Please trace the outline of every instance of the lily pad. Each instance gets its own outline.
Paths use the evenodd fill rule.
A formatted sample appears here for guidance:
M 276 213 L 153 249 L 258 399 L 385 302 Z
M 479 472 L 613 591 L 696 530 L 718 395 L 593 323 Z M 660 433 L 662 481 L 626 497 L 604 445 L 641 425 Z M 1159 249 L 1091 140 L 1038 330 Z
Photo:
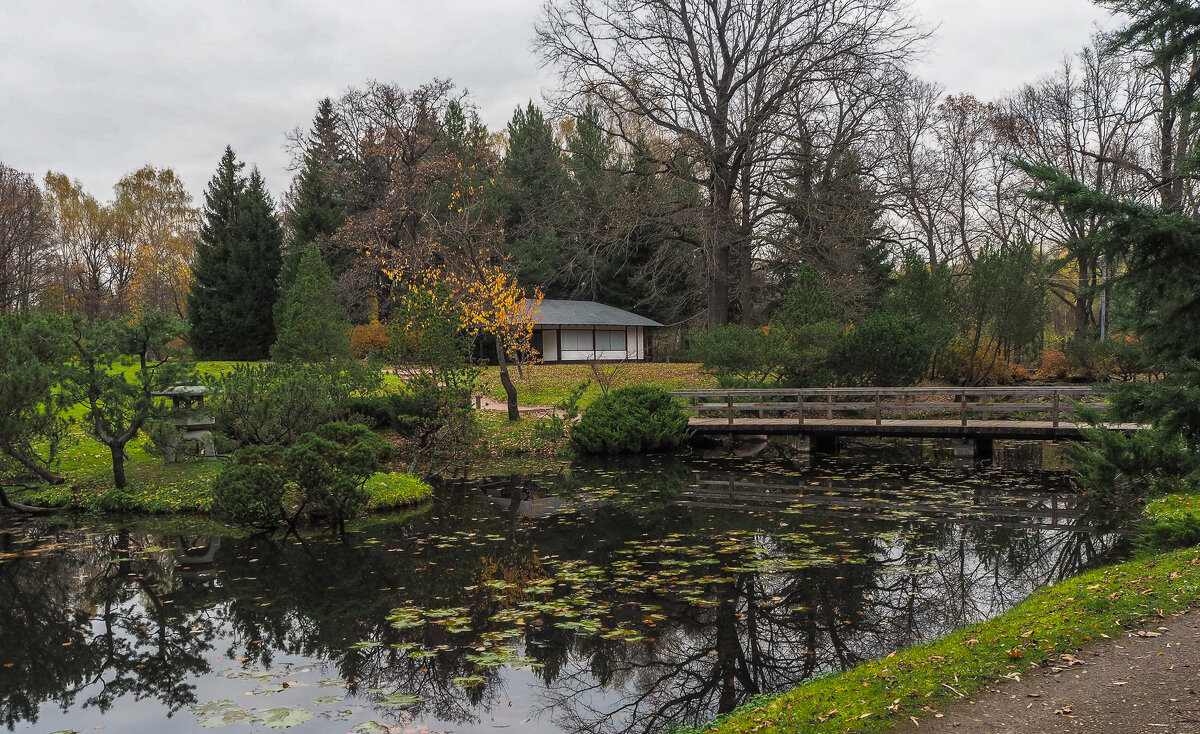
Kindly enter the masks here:
M 411 706 L 417 703 L 421 700 L 419 696 L 402 693 L 394 693 L 390 694 L 383 694 L 378 705 L 391 708 L 403 708 Z
M 313 713 L 307 709 L 301 707 L 297 708 L 278 707 L 257 712 L 259 720 L 263 725 L 271 728 L 282 729 L 294 727 L 304 723 L 313 718 Z

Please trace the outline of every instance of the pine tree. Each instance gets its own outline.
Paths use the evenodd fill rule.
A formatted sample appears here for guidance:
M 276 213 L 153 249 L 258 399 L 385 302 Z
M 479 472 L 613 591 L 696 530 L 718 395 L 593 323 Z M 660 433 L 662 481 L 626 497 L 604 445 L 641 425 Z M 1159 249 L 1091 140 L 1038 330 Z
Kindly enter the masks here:
M 508 125 L 508 150 L 501 166 L 502 189 L 500 203 L 519 282 L 540 286 L 552 297 L 566 297 L 571 288 L 566 276 L 568 257 L 560 231 L 567 209 L 566 198 L 571 182 L 551 127 L 535 104 L 531 102 L 523 109 L 518 107 Z
M 350 347 L 347 333 L 349 325 L 345 309 L 337 295 L 331 273 L 314 243 L 308 243 L 299 262 L 294 281 L 279 300 L 276 315 L 278 337 L 270 353 L 276 362 L 318 363 L 349 359 Z
M 227 282 L 232 266 L 231 243 L 237 236 L 240 213 L 240 202 L 246 183 L 240 172 L 245 165 L 238 161 L 231 147 L 227 146 L 215 174 L 207 186 L 200 236 L 192 268 L 192 281 L 188 301 L 188 319 L 191 325 L 190 343 L 198 354 L 206 357 L 227 355 L 231 346 L 230 335 L 226 328 L 226 303 L 229 293 Z
M 204 221 L 195 260 L 188 310 L 192 329 L 191 343 L 197 353 L 206 358 L 252 360 L 265 358 L 274 339 L 273 307 L 278 295 L 278 280 L 281 260 L 282 230 L 275 215 L 273 202 L 256 168 L 247 180 L 238 173 L 244 166 L 228 146 L 205 196 Z

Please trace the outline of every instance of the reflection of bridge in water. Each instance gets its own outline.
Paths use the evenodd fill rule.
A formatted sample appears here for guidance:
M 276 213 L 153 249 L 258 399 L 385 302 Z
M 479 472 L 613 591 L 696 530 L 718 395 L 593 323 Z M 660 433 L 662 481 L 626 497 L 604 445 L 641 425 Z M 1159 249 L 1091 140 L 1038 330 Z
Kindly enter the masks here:
M 696 414 L 689 422 L 690 430 L 699 435 L 792 435 L 804 440 L 813 452 L 835 453 L 839 437 L 851 436 L 946 438 L 957 439 L 956 453 L 967 458 L 990 459 L 995 439 L 1056 440 L 1078 440 L 1085 437 L 1086 422 L 1077 421 L 1077 405 L 1102 413 L 1107 405 L 1095 399 L 1091 386 L 1052 386 L 1046 387 L 962 388 L 841 388 L 752 390 L 691 390 L 671 393 L 692 403 L 682 407 Z M 1140 430 L 1140 425 L 1121 423 L 1108 428 L 1129 432 Z
M 1042 494 L 978 491 L 970 495 L 963 493 L 943 498 L 916 497 L 912 492 L 877 486 L 834 485 L 831 481 L 815 485 L 790 485 L 700 478 L 696 485 L 685 490 L 679 500 L 680 505 L 700 508 L 769 513 L 792 511 L 807 515 L 873 517 L 884 519 L 908 519 L 913 515 L 947 517 L 961 523 L 1003 527 L 1089 532 L 1079 508 L 1079 497 L 1069 492 Z

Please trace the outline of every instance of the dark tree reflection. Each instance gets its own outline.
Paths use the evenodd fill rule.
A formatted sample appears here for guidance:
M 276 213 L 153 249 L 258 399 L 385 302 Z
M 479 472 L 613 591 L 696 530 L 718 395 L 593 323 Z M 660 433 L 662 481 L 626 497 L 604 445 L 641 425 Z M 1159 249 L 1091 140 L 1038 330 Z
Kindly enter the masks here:
M 736 472 L 719 462 L 651 461 L 579 465 L 557 474 L 446 484 L 429 514 L 355 529 L 345 537 L 322 534 L 212 538 L 113 531 L 95 534 L 28 522 L 0 535 L 0 715 L 10 730 L 35 722 L 46 699 L 76 718 L 141 700 L 156 700 L 169 716 L 197 702 L 197 682 L 207 677 L 309 665 L 336 679 L 346 695 L 369 707 L 394 694 L 418 697 L 402 707 L 370 707 L 362 715 L 393 724 L 475 731 L 519 700 L 530 731 L 654 733 L 670 725 L 702 722 L 759 694 L 775 692 L 997 614 L 1045 583 L 1072 575 L 1111 551 L 1117 537 L 1083 527 L 1087 510 L 1052 477 L 850 466 L 845 461 L 796 472 L 742 462 Z M 218 657 L 234 670 L 211 670 Z

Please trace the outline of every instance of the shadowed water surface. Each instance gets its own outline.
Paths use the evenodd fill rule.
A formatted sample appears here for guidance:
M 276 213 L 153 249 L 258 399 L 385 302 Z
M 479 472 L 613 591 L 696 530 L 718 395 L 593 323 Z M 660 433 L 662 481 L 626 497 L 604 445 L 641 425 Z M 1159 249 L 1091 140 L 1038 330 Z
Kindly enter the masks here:
M 227 731 L 368 732 L 401 731 L 654 732 L 671 723 L 700 723 L 761 693 L 775 692 L 1002 612 L 1041 585 L 1073 574 L 1109 553 L 1120 538 L 1091 524 L 1060 473 L 1029 468 L 964 471 L 927 465 L 879 463 L 879 457 L 860 454 L 812 468 L 772 459 L 628 460 L 521 477 L 471 479 L 439 486 L 435 505 L 416 516 L 372 520 L 342 538 L 313 532 L 302 537 L 221 537 L 175 528 L 76 526 L 29 521 L 0 529 L 0 721 L 11 730 L 149 732 L 222 728 Z

